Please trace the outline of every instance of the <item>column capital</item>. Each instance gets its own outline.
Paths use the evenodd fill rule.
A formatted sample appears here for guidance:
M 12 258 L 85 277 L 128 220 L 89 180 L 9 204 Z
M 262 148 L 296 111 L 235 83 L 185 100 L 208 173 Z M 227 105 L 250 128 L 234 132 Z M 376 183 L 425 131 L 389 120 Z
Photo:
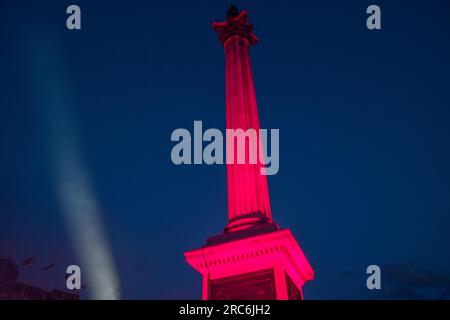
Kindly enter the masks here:
M 234 36 L 240 36 L 244 38 L 248 41 L 250 45 L 254 45 L 258 43 L 258 39 L 253 32 L 253 26 L 248 21 L 248 12 L 244 10 L 240 12 L 235 6 L 231 6 L 228 11 L 227 16 L 227 20 L 222 22 L 213 22 L 212 27 L 215 31 L 219 33 L 219 38 L 223 45 L 230 38 Z

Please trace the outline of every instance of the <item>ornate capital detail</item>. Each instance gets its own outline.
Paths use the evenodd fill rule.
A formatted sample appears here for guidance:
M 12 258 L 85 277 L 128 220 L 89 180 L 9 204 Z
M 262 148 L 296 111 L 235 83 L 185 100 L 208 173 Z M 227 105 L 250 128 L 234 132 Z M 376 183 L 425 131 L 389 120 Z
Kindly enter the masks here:
M 219 38 L 223 45 L 229 39 L 234 36 L 240 36 L 244 38 L 248 41 L 250 45 L 254 45 L 258 42 L 258 38 L 256 36 L 253 32 L 253 26 L 248 21 L 248 12 L 245 10 L 239 12 L 237 8 L 233 6 L 228 9 L 227 20 L 223 22 L 213 22 L 212 27 L 215 31 L 219 33 Z

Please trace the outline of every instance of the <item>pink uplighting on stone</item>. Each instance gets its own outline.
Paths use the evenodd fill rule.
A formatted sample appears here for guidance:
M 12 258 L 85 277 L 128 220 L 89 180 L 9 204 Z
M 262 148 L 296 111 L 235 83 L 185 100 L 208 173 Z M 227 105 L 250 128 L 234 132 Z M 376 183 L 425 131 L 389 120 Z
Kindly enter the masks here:
M 298 300 L 303 299 L 302 287 L 308 281 L 314 279 L 314 272 L 300 247 L 289 229 L 281 229 L 272 219 L 267 180 L 267 176 L 260 173 L 265 167 L 258 156 L 258 161 L 254 164 L 238 164 L 236 160 L 231 164 L 227 164 L 228 192 L 228 223 L 222 234 L 208 238 L 206 246 L 185 253 L 186 261 L 203 276 L 203 289 L 202 298 L 206 300 L 233 300 L 238 299 L 247 300 Z M 260 125 L 248 47 L 256 44 L 258 40 L 249 24 L 247 11 L 240 12 L 234 7 L 230 7 L 226 21 L 212 24 L 213 29 L 219 33 L 219 37 L 224 47 L 226 62 L 226 129 L 254 129 L 259 133 Z M 258 135 L 258 154 L 263 149 Z M 249 149 L 247 145 L 245 152 L 248 160 Z M 238 157 L 235 149 L 234 156 Z

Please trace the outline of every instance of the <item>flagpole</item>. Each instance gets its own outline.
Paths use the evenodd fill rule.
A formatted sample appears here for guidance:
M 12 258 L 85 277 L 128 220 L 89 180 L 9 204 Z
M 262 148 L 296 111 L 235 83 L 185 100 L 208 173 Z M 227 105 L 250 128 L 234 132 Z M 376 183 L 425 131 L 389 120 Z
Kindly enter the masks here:
M 35 264 L 37 263 L 33 262 L 30 269 L 30 275 L 29 275 L 31 283 L 33 280 L 33 273 L 35 266 Z
M 49 291 L 51 291 L 54 287 L 54 265 L 51 270 L 50 279 L 50 287 Z
M 36 263 L 37 257 L 38 256 L 32 256 L 22 261 L 19 265 L 19 267 L 27 267 L 26 268 L 26 273 L 24 270 L 23 276 L 24 274 L 24 279 L 29 282 L 33 282 L 33 271 Z M 22 268 L 20 269 L 22 273 Z
M 49 271 L 48 269 L 46 270 L 44 269 L 45 272 L 47 272 L 48 270 L 49 274 L 48 272 L 47 285 L 48 291 L 51 291 L 52 287 L 53 277 L 53 268 L 54 270 L 53 266 L 49 268 L 51 269 Z
M 52 263 L 42 269 L 45 272 L 49 272 L 46 285 L 49 291 L 52 289 L 53 289 L 54 283 L 54 278 L 53 274 L 54 272 L 55 263 Z
M 46 285 L 47 289 L 49 289 L 51 280 L 51 270 L 49 274 L 47 271 L 47 270 L 42 269 L 45 270 L 43 271 L 47 273 L 47 278 Z

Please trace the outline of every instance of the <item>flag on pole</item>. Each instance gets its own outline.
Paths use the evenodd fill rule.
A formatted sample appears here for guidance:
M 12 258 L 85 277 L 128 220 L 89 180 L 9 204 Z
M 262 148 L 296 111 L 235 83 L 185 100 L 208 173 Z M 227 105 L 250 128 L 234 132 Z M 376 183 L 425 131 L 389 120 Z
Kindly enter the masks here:
M 37 257 L 35 256 L 31 256 L 33 257 L 30 257 L 22 261 L 21 264 L 23 266 L 30 266 L 34 265 L 34 262 L 35 264 Z
M 53 269 L 55 265 L 55 263 L 52 263 L 48 265 L 41 269 L 44 271 L 47 271 Z

